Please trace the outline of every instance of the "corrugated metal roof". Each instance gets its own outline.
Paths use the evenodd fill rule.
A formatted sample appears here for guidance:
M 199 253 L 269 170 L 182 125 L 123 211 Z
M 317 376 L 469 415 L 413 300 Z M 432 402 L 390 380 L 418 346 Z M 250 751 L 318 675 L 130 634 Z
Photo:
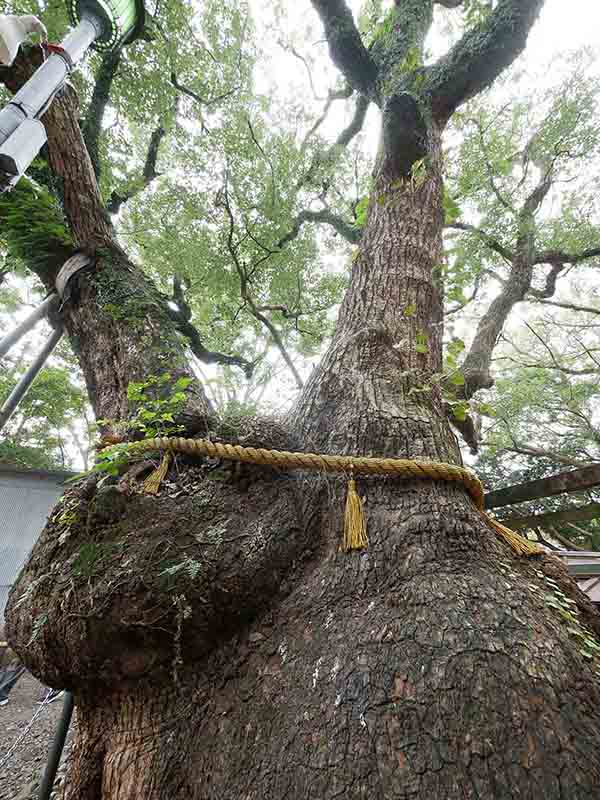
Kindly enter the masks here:
M 585 580 L 578 579 L 577 581 L 581 590 L 586 593 L 592 602 L 600 604 L 600 575 L 593 577 L 583 579 Z
M 28 472 L 20 470 L 0 469 L 0 616 L 4 612 L 8 591 L 45 524 L 48 514 L 63 490 L 64 476 L 51 473 Z
M 572 575 L 576 576 L 579 582 L 582 576 L 600 576 L 600 552 L 592 551 L 569 551 L 565 550 L 563 551 L 557 551 L 554 553 L 566 560 L 569 571 Z

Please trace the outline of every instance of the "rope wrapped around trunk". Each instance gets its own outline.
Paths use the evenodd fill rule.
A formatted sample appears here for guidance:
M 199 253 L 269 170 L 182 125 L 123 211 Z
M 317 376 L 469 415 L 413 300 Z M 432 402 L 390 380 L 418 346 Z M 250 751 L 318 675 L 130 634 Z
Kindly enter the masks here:
M 256 465 L 275 467 L 283 470 L 298 469 L 329 473 L 341 473 L 347 475 L 350 482 L 346 507 L 344 539 L 341 546 L 343 550 L 361 549 L 367 546 L 368 542 L 362 505 L 354 480 L 354 475 L 381 475 L 404 479 L 442 480 L 458 483 L 466 489 L 478 511 L 489 527 L 508 544 L 520 556 L 530 556 L 545 553 L 541 547 L 507 528 L 484 511 L 484 489 L 476 475 L 463 467 L 440 462 L 419 460 L 320 454 L 271 450 L 210 441 L 205 439 L 171 438 L 164 437 L 144 440 L 127 444 L 125 452 L 132 455 L 152 451 L 165 452 L 161 465 L 145 482 L 146 492 L 157 493 L 168 468 L 171 453 L 184 453 L 190 455 L 200 455 Z

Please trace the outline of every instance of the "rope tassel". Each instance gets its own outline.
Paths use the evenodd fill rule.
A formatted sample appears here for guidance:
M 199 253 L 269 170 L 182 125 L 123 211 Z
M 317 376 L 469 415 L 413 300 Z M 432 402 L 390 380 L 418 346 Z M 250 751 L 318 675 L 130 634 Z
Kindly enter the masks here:
M 355 481 L 352 476 L 348 483 L 344 523 L 344 535 L 342 545 L 342 550 L 347 551 L 355 549 L 365 549 L 368 545 L 368 540 L 362 500 L 358 494 Z
M 368 541 L 362 501 L 358 494 L 353 474 L 393 476 L 397 478 L 438 480 L 454 482 L 463 486 L 471 496 L 475 506 L 489 527 L 520 556 L 529 557 L 545 553 L 543 548 L 507 528 L 485 512 L 484 489 L 476 475 L 463 467 L 439 462 L 360 456 L 346 456 L 270 450 L 210 441 L 205 439 L 170 438 L 162 437 L 130 443 L 126 449 L 133 455 L 158 450 L 166 451 L 161 464 L 145 481 L 144 488 L 146 492 L 157 494 L 169 467 L 171 453 L 181 452 L 191 455 L 205 455 L 237 462 L 272 466 L 282 469 L 300 469 L 331 473 L 350 473 L 345 511 L 344 534 L 341 549 L 345 551 L 368 547 Z
M 144 480 L 144 492 L 151 494 L 158 494 L 162 482 L 166 476 L 170 465 L 171 455 L 167 450 L 164 454 L 160 465 Z
M 526 557 L 545 553 L 544 549 L 537 544 L 516 533 L 488 515 L 484 513 L 483 516 L 488 524 L 500 538 L 501 538 L 514 550 L 517 555 Z

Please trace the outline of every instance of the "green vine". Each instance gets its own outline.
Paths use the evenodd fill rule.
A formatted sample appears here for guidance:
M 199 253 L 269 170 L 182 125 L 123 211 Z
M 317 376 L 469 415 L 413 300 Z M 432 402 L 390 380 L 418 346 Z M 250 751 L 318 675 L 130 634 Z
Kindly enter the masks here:
M 576 602 L 564 594 L 555 580 L 546 576 L 541 570 L 535 570 L 537 576 L 543 580 L 549 589 L 544 593 L 537 584 L 528 584 L 529 591 L 539 598 L 548 607 L 554 610 L 562 622 L 566 624 L 567 633 L 577 641 L 580 654 L 588 661 L 593 662 L 594 672 L 600 677 L 600 643 L 590 630 L 581 623 Z
M 0 206 L 1 236 L 12 255 L 25 263 L 29 268 L 50 273 L 70 257 L 75 247 L 74 242 L 61 209 L 56 201 L 47 190 L 32 181 L 22 179 L 11 192 L 0 195 Z
M 142 433 L 145 439 L 169 436 L 183 430 L 183 426 L 176 423 L 175 418 L 184 409 L 187 397 L 185 391 L 193 379 L 186 377 L 180 377 L 171 386 L 172 376 L 169 372 L 156 376 L 150 376 L 143 382 L 129 382 L 127 396 L 135 411 L 135 416 L 126 421 L 102 419 L 97 420 L 97 425 L 101 427 L 107 426 L 125 433 Z M 99 453 L 95 464 L 89 472 L 105 472 L 111 475 L 119 475 L 120 468 L 129 461 L 127 442 L 104 450 Z

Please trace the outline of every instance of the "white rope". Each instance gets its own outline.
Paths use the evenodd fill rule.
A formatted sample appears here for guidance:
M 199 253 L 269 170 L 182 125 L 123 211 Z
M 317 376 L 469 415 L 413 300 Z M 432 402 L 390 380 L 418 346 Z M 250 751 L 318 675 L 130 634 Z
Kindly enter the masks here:
M 50 702 L 51 690 L 49 690 L 46 695 L 42 703 L 33 716 L 25 729 L 12 745 L 0 762 L 0 769 L 2 768 L 19 745 L 25 738 L 31 729 L 37 718 L 43 710 Z

